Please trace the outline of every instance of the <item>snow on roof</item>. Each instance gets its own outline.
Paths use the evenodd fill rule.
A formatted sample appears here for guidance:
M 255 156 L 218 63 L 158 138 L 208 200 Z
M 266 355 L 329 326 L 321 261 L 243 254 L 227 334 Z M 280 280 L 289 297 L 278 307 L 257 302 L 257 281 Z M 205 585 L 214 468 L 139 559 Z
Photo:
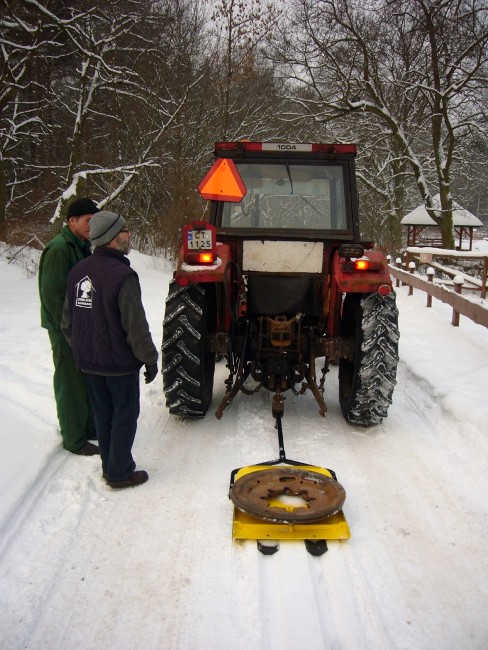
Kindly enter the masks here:
M 454 211 L 453 209 L 453 226 L 469 226 L 476 227 L 484 225 L 479 219 L 453 200 Z M 435 226 L 436 224 L 432 218 L 428 214 L 424 205 L 421 205 L 405 216 L 401 221 L 401 225 L 412 225 Z M 440 217 L 440 200 L 439 193 L 433 197 L 433 202 L 436 212 Z

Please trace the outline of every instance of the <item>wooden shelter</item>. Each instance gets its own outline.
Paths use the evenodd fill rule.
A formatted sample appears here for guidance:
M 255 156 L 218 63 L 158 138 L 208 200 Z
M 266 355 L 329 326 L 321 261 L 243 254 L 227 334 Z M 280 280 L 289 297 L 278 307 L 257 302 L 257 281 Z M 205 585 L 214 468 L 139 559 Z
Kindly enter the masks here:
M 402 219 L 401 224 L 407 227 L 407 246 L 432 247 L 443 248 L 441 229 L 429 215 L 424 205 L 421 205 L 408 214 Z M 453 202 L 453 232 L 456 250 L 472 250 L 473 238 L 473 229 L 484 225 L 476 216 L 475 216 L 455 202 Z M 433 203 L 437 213 L 440 217 L 440 200 L 439 195 L 433 196 Z

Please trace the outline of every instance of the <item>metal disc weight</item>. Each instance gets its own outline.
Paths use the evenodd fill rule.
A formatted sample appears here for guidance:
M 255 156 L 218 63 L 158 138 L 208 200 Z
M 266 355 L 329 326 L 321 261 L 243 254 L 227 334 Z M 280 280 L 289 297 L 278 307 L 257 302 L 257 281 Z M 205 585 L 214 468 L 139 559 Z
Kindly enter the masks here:
M 342 485 L 332 478 L 320 473 L 305 469 L 280 467 L 250 472 L 237 480 L 231 488 L 230 496 L 235 506 L 243 512 L 263 520 L 284 523 L 307 523 L 317 521 L 340 511 L 344 503 L 346 494 Z M 286 505 L 286 497 L 298 497 L 301 505 Z

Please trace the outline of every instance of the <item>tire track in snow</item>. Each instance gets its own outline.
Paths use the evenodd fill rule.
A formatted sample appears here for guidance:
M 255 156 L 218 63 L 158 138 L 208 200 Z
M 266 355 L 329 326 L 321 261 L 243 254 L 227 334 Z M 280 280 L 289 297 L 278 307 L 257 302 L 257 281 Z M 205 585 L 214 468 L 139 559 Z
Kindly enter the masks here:
M 82 459 L 87 462 L 82 470 L 77 470 L 74 479 L 70 475 L 73 467 L 79 460 L 57 450 L 52 455 L 8 520 L 6 531 L 2 529 L 2 543 L 0 549 L 0 580 L 2 587 L 0 598 L 1 608 L 0 629 L 7 629 L 10 636 L 4 637 L 5 648 L 29 647 L 39 622 L 43 620 L 42 614 L 55 596 L 62 577 L 69 569 L 66 563 L 66 548 L 87 538 L 85 522 L 97 500 L 97 496 L 85 487 L 94 468 L 93 459 Z M 33 581 L 39 585 L 40 592 L 32 588 Z M 18 625 L 11 625 L 17 619 Z
M 48 459 L 48 461 L 31 480 L 29 484 L 27 484 L 25 493 L 12 507 L 10 511 L 2 521 L 0 529 L 0 563 L 9 552 L 9 550 L 16 539 L 18 534 L 24 527 L 28 521 L 42 506 L 44 496 L 49 490 L 56 475 L 64 465 L 67 460 L 66 454 L 58 449 L 53 449 Z

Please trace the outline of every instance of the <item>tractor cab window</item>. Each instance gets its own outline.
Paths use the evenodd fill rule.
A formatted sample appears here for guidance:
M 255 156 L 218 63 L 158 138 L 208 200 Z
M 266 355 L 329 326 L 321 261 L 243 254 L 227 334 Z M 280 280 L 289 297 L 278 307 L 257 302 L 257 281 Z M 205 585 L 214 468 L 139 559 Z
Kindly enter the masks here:
M 344 185 L 345 170 L 342 164 L 320 165 L 300 165 L 282 162 L 273 164 L 237 163 L 237 168 L 247 191 L 243 199 L 238 203 L 224 202 L 221 227 L 230 228 L 276 229 L 347 230 L 347 224 Z

